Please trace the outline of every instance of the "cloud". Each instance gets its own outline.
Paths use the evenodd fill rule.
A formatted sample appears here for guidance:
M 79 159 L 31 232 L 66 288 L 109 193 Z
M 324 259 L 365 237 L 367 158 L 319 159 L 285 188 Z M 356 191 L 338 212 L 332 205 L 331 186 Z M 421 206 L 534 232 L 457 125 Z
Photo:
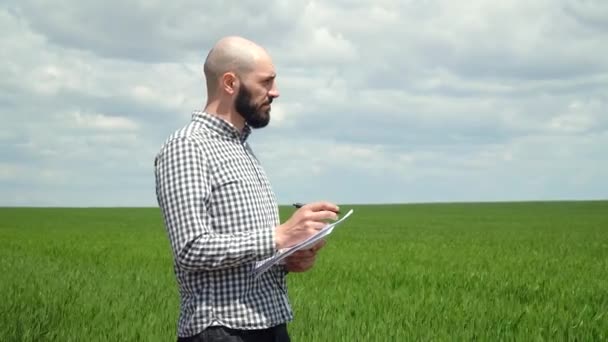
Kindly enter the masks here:
M 169 3 L 162 1 L 115 1 L 111 3 L 84 3 L 72 0 L 63 0 L 51 3 L 37 0 L 11 1 L 9 7 L 15 16 L 25 21 L 36 32 L 43 33 L 50 42 L 65 48 L 91 51 L 102 57 L 134 60 L 140 62 L 169 62 L 182 59 L 196 51 L 198 56 L 202 49 L 209 48 L 217 38 L 216 32 L 239 32 L 255 37 L 261 37 L 260 41 L 265 43 L 275 38 L 282 39 L 290 33 L 291 19 L 299 10 L 299 5 L 295 3 L 287 5 L 283 0 L 263 4 L 253 1 L 241 1 L 238 6 L 227 4 L 219 0 L 206 1 L 204 5 L 197 1 L 192 0 Z M 273 30 L 267 25 L 272 22 Z M 233 28 L 238 24 L 238 29 Z
M 98 130 L 137 130 L 138 124 L 128 118 L 116 116 L 107 116 L 103 114 L 90 114 L 78 112 L 72 112 L 69 116 L 78 127 L 95 129 Z
M 208 50 L 221 35 L 240 34 L 263 44 L 272 55 L 278 71 L 279 99 L 273 103 L 271 124 L 250 137 L 257 155 L 263 161 L 281 202 L 308 201 L 321 197 L 343 202 L 363 202 L 586 198 L 606 197 L 608 183 L 600 173 L 608 165 L 602 153 L 608 146 L 608 82 L 607 37 L 608 8 L 604 1 L 513 1 L 501 3 L 476 0 L 463 3 L 448 1 L 301 1 L 239 2 L 238 6 L 219 1 L 166 3 L 161 1 L 92 3 L 64 0 L 52 2 L 25 0 L 5 2 L 0 8 L 0 28 L 4 33 L 0 70 L 0 149 L 0 205 L 155 205 L 152 160 L 166 136 L 187 122 L 193 109 L 203 108 L 206 98 L 201 66 Z

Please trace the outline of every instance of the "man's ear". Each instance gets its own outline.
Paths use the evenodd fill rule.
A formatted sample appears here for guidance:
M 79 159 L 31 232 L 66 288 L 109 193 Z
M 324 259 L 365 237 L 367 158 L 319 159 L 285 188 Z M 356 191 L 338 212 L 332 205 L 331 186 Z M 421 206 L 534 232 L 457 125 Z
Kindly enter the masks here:
M 222 81 L 222 87 L 225 92 L 231 95 L 232 95 L 237 92 L 239 85 L 239 81 L 235 74 L 231 72 L 230 72 L 223 74 Z

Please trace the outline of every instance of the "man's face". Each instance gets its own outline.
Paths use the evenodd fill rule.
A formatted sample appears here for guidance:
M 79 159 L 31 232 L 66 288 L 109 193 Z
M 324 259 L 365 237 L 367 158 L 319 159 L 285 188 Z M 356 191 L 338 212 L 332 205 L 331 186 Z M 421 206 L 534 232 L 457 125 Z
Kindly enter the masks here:
M 271 104 L 274 98 L 278 97 L 279 95 L 275 82 L 276 75 L 272 64 L 268 59 L 258 63 L 256 69 L 240 80 L 240 86 L 234 101 L 235 109 L 245 120 L 247 124 L 253 128 L 260 128 L 264 127 L 269 123 L 270 119 Z
M 244 83 L 242 83 L 235 99 L 235 109 L 245 120 L 247 124 L 253 128 L 260 128 L 264 127 L 269 123 L 270 119 L 271 104 L 274 98 L 266 95 L 255 98 L 252 90 L 247 87 Z

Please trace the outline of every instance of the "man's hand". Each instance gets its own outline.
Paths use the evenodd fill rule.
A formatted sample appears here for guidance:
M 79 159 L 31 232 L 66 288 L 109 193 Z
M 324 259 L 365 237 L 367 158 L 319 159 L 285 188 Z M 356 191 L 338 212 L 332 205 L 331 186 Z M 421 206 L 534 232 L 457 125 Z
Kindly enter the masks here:
M 277 250 L 292 246 L 306 239 L 325 227 L 328 223 L 324 220 L 336 220 L 339 209 L 335 204 L 324 202 L 316 202 L 305 205 L 299 209 L 284 223 L 275 229 L 274 238 Z
M 321 240 L 312 247 L 310 249 L 297 251 L 286 258 L 286 270 L 290 272 L 304 272 L 310 270 L 314 265 L 316 258 L 317 253 L 320 249 L 324 247 L 326 243 L 325 240 Z

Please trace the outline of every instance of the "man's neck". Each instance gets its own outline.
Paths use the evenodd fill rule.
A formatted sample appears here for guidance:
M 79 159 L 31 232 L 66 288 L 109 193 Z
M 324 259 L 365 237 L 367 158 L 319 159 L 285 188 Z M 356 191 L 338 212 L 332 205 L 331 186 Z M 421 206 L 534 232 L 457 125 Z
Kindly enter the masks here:
M 204 109 L 206 113 L 217 116 L 225 120 L 230 123 L 237 128 L 239 132 L 243 132 L 245 122 L 242 116 L 235 111 L 232 105 L 228 105 L 222 104 L 218 101 L 212 101 L 208 102 Z

